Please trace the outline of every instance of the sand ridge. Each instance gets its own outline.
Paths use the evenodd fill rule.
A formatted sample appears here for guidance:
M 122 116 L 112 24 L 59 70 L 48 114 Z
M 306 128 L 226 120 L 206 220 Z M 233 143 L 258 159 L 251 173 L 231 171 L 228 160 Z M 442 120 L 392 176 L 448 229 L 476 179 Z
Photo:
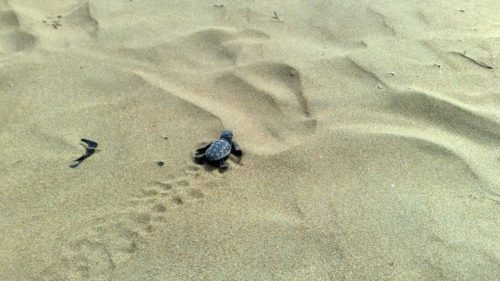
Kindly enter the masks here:
M 499 38 L 498 1 L 331 1 L 230 1 L 71 1 L 0 0 L 0 238 L 0 280 L 493 280 L 500 275 L 500 218 L 499 213 L 500 189 Z M 223 128 L 231 128 L 245 153 L 241 163 L 231 158 L 229 172 L 221 173 L 216 169 L 195 165 L 190 158 L 197 143 L 217 138 Z M 98 141 L 100 150 L 74 170 L 67 166 L 85 150 L 77 143 L 82 137 Z

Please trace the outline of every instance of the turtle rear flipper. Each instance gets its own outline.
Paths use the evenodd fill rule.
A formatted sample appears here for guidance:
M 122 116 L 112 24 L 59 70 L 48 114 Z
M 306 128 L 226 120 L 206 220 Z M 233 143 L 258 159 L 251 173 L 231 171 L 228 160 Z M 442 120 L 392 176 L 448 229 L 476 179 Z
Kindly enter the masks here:
M 195 151 L 194 156 L 195 161 L 198 163 L 202 163 L 205 159 L 205 153 L 212 143 L 211 142 L 205 143 L 202 143 L 197 146 L 198 147 Z
M 229 168 L 227 161 L 226 163 L 226 159 L 224 159 L 220 161 L 219 164 L 219 169 L 223 171 L 228 169 L 228 166 Z

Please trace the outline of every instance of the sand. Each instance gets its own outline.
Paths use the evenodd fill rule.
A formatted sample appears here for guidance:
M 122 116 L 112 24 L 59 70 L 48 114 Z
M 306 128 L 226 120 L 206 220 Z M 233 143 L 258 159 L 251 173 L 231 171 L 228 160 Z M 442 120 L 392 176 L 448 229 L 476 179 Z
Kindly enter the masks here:
M 500 48 L 500 3 L 496 0 L 466 1 L 429 0 L 331 1 L 194 1 L 135 0 L 77 1 L 0 0 L 0 280 L 497 280 L 500 275 Z M 240 162 L 231 157 L 227 173 L 192 163 L 192 152 L 198 143 L 216 138 L 224 128 L 231 128 L 245 153 Z M 74 169 L 67 165 L 84 153 L 80 138 L 98 141 L 100 150 Z

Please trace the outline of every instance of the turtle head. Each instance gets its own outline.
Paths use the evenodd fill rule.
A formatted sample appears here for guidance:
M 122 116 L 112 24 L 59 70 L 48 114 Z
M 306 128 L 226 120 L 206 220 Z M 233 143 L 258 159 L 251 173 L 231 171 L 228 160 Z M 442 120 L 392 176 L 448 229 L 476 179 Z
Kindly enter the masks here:
M 224 139 L 231 142 L 232 140 L 233 134 L 231 130 L 224 130 L 219 138 Z

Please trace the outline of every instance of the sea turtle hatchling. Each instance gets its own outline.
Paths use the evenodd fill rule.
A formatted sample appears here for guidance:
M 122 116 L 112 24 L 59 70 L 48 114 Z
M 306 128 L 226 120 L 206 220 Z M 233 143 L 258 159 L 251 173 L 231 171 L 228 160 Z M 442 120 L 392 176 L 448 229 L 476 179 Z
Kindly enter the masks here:
M 221 135 L 220 139 L 213 141 L 209 143 L 204 143 L 199 146 L 196 150 L 194 156 L 196 162 L 201 163 L 206 162 L 222 169 L 227 169 L 228 165 L 226 161 L 231 153 L 239 157 L 242 153 L 240 146 L 236 142 L 232 141 L 233 135 L 232 130 L 224 130 Z

